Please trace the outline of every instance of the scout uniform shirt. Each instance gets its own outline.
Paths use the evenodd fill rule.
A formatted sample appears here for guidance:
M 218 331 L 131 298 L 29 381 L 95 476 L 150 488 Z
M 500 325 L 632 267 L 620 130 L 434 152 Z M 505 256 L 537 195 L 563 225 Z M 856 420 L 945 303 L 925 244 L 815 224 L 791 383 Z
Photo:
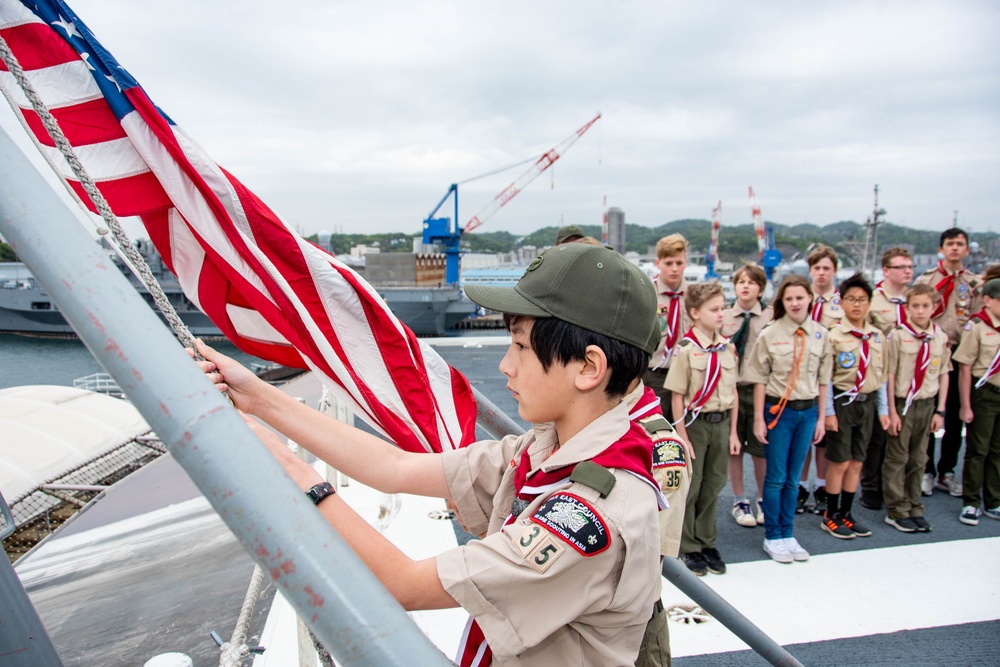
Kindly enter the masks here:
M 704 334 L 692 328 L 692 332 L 698 339 L 698 343 L 705 348 L 713 346 L 724 345 L 724 350 L 720 352 L 706 352 L 687 338 L 681 339 L 674 351 L 674 357 L 664 385 L 665 389 L 683 396 L 684 405 L 689 406 L 697 393 L 704 387 L 711 354 L 717 354 L 721 366 L 718 383 L 715 390 L 701 407 L 701 413 L 726 412 L 732 408 L 735 402 L 735 386 L 737 378 L 737 362 L 734 345 L 716 331 L 711 341 L 706 342 L 703 338 Z M 680 415 L 674 415 L 675 419 L 679 419 Z
M 495 665 L 575 666 L 580 665 L 633 665 L 647 624 L 660 594 L 658 503 L 654 482 L 620 468 L 612 468 L 615 484 L 605 497 L 589 486 L 568 480 L 535 491 L 540 495 L 523 508 L 515 507 L 515 476 L 526 451 L 532 468 L 525 484 L 530 484 L 534 476 L 593 459 L 633 433 L 627 406 L 623 401 L 559 447 L 555 428 L 534 429 L 519 437 L 509 436 L 500 441 L 484 441 L 442 453 L 444 471 L 450 495 L 470 532 L 488 536 L 437 556 L 437 571 L 443 587 L 475 620 L 488 641 Z M 642 433 L 643 447 L 650 441 Z
M 916 370 L 917 358 L 923 344 L 922 340 L 902 327 L 897 327 L 892 333 L 886 345 L 886 378 L 891 374 L 895 379 L 894 393 L 896 398 L 907 399 Z M 931 334 L 929 353 L 929 361 L 920 388 L 913 396 L 913 400 L 932 398 L 938 394 L 941 374 L 948 374 L 952 370 L 951 351 L 947 335 L 943 329 L 933 324 L 927 329 L 921 329 L 911 322 L 909 326 L 915 334 Z
M 750 384 L 744 379 L 745 360 L 752 350 L 763 326 L 773 318 L 773 310 L 770 306 L 763 308 L 758 300 L 749 311 L 744 311 L 737 303 L 723 311 L 723 322 L 721 330 L 722 335 L 734 342 L 738 357 L 738 385 Z M 750 313 L 746 341 L 741 355 L 734 335 L 740 330 L 744 322 L 744 312 Z
M 788 396 L 789 400 L 805 400 L 817 398 L 821 384 L 829 384 L 832 374 L 832 358 L 830 350 L 829 333 L 824 327 L 808 318 L 799 326 L 787 315 L 770 323 L 763 328 L 745 365 L 744 378 L 749 382 L 766 385 L 766 396 L 777 397 L 783 396 L 789 383 L 795 357 L 799 352 L 796 332 L 801 328 L 805 335 L 806 347 L 797 380 Z
M 971 316 L 982 308 L 982 300 L 979 293 L 983 283 L 979 276 L 966 270 L 962 270 L 956 277 L 953 289 L 942 313 L 932 319 L 949 335 L 950 344 L 953 348 L 959 344 L 963 328 Z M 939 283 L 948 276 L 942 272 L 940 262 L 939 266 L 924 273 L 914 282 L 928 284 L 936 288 Z
M 880 283 L 873 291 L 871 302 L 867 317 L 870 322 L 887 336 L 900 324 L 900 315 L 905 319 L 905 298 L 902 294 L 896 295 L 891 293 L 884 283 Z
M 854 387 L 862 360 L 863 340 L 852 333 L 856 328 L 845 319 L 830 329 L 829 334 L 833 364 L 833 376 L 832 380 L 835 392 L 828 400 L 828 404 L 832 402 L 832 398 L 850 390 Z M 885 382 L 884 373 L 885 365 L 884 352 L 885 336 L 869 323 L 865 321 L 862 333 L 868 336 L 869 356 L 864 384 L 858 393 L 869 394 L 876 392 Z
M 955 362 L 970 365 L 974 388 L 978 380 L 987 374 L 992 364 L 997 361 L 997 356 L 1000 351 L 1000 333 L 996 327 L 1000 327 L 1000 320 L 992 316 L 989 311 L 985 311 L 985 315 L 993 323 L 992 327 L 977 318 L 969 322 L 965 325 L 960 344 L 951 357 Z M 992 375 L 985 383 L 1000 388 L 1000 372 Z
M 810 317 L 828 329 L 841 320 L 844 316 L 844 311 L 840 305 L 841 297 L 835 288 L 831 288 L 829 292 L 823 295 L 815 294 L 810 311 Z M 814 316 L 819 313 L 819 320 Z
M 680 285 L 676 290 L 671 290 L 660 281 L 659 276 L 656 276 L 653 281 L 657 296 L 657 319 L 661 336 L 656 349 L 651 358 L 649 369 L 654 370 L 660 370 L 668 368 L 671 362 L 671 350 L 666 349 L 665 341 L 668 334 L 668 328 L 671 302 L 675 297 L 678 303 L 679 313 L 677 330 L 675 334 L 674 348 L 686 331 L 691 328 L 691 321 L 684 303 L 684 296 L 671 297 L 667 293 L 673 291 L 677 293 L 686 293 L 689 284 L 682 278 Z
M 652 388 L 646 387 L 640 382 L 636 388 L 626 396 L 625 401 L 630 410 L 630 419 L 639 423 L 651 436 L 653 447 L 653 475 L 669 506 L 659 512 L 660 538 L 660 553 L 661 557 L 676 558 L 679 553 L 685 506 L 692 473 L 687 464 L 683 443 L 663 414 L 659 399 Z

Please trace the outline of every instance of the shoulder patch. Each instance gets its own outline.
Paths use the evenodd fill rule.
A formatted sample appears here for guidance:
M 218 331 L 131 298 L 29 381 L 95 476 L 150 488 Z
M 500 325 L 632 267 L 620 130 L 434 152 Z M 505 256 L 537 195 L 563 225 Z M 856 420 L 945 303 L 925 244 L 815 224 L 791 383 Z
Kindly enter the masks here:
M 684 467 L 686 464 L 683 447 L 678 440 L 673 437 L 667 437 L 654 441 L 653 446 L 653 461 L 652 465 L 653 469 L 669 467 Z
M 964 330 L 969 331 L 973 328 L 974 322 L 970 320 L 963 326 Z
M 531 521 L 537 524 L 571 546 L 583 556 L 593 556 L 606 550 L 611 545 L 611 538 L 604 520 L 589 504 L 574 495 L 564 492 L 558 492 L 549 497 L 532 515 Z

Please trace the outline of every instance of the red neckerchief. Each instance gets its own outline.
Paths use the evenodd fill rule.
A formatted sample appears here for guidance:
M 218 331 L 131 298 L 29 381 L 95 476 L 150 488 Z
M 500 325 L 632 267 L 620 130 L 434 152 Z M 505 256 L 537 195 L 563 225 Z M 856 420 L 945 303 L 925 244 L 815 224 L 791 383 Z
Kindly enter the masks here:
M 652 475 L 652 445 L 648 432 L 630 415 L 629 430 L 618 440 L 589 460 L 606 468 L 616 468 L 625 470 L 643 479 L 654 489 L 659 489 Z M 576 464 L 571 464 L 552 471 L 539 470 L 531 474 L 531 463 L 528 451 L 531 447 L 526 447 L 521 456 L 514 474 L 515 489 L 518 499 L 529 503 L 540 495 L 556 487 L 569 483 L 569 478 Z M 456 661 L 460 667 L 488 667 L 492 662 L 492 654 L 481 628 L 476 620 L 470 617 L 461 641 Z M 640 403 L 648 404 L 648 394 L 653 392 L 648 387 Z M 505 526 L 512 523 L 516 518 L 512 512 L 505 522 Z M 642 414 L 649 414 L 649 409 Z
M 1000 373 L 1000 350 L 998 350 L 987 370 L 975 385 L 975 388 L 980 388 L 994 375 Z M 1000 333 L 1000 328 L 993 324 L 984 306 L 984 308 L 969 319 L 979 319 L 999 333 Z
M 660 399 L 652 388 L 645 385 L 643 394 L 629 412 L 629 419 L 634 422 L 644 418 L 653 414 L 663 415 Z
M 880 281 L 876 286 L 876 291 L 880 292 L 886 300 L 895 305 L 896 309 L 896 323 L 901 326 L 907 323 L 907 318 L 905 308 L 906 299 L 902 297 L 890 297 L 885 291 L 883 287 L 884 281 Z
M 834 397 L 838 398 L 846 396 L 850 397 L 848 403 L 852 403 L 860 393 L 867 379 L 867 373 L 870 357 L 870 347 L 869 340 L 873 334 L 860 331 L 856 329 L 852 329 L 849 333 L 857 338 L 861 339 L 861 349 L 858 370 L 854 384 L 852 388 Z
M 946 277 L 938 283 L 934 288 L 942 295 L 942 299 L 933 313 L 931 318 L 935 318 L 944 313 L 949 299 L 954 289 L 956 281 L 965 271 L 964 267 L 956 272 L 951 274 L 947 272 L 944 266 L 943 261 L 939 261 L 937 270 Z
M 663 293 L 670 297 L 670 303 L 666 321 L 664 359 L 668 356 L 676 345 L 679 336 L 679 332 L 681 316 L 681 298 L 685 292 L 679 291 L 668 290 Z
M 826 301 L 825 297 L 821 296 L 816 296 L 813 307 L 811 313 L 811 319 L 816 322 L 821 322 L 821 318 L 823 309 L 823 306 Z
M 931 323 L 929 332 L 918 333 L 906 322 L 900 322 L 900 326 L 911 335 L 921 341 L 921 347 L 917 354 L 914 375 L 909 387 L 902 415 L 905 416 L 915 397 L 921 389 L 930 361 L 930 344 L 937 331 L 937 324 Z
M 708 367 L 703 385 L 693 397 L 683 413 L 681 420 L 691 413 L 691 419 L 685 423 L 689 425 L 696 419 L 705 405 L 717 389 L 721 375 L 721 364 L 718 353 L 724 351 L 726 346 L 725 342 L 704 347 L 699 342 L 692 328 L 684 335 L 684 339 L 689 340 L 702 351 L 709 354 Z

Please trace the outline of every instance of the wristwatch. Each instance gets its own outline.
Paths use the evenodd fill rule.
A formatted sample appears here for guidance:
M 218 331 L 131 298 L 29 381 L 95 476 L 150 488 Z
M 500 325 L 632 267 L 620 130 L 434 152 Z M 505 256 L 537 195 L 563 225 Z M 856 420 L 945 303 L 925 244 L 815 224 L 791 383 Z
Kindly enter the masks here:
M 943 410 L 936 410 L 935 413 L 943 418 L 945 417 L 945 411 Z
M 335 495 L 336 491 L 332 484 L 328 482 L 324 482 L 314 486 L 304 493 L 313 501 L 314 505 L 318 505 L 324 499 L 331 495 Z

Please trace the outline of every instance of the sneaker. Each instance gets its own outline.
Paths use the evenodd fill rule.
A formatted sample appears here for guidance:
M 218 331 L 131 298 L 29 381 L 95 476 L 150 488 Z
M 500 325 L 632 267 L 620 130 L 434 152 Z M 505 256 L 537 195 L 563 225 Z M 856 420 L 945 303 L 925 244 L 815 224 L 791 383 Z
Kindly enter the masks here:
M 807 489 L 800 485 L 798 490 L 798 494 L 796 506 L 796 513 L 801 514 L 805 512 L 806 507 L 805 507 L 810 495 Z
M 708 570 L 707 564 L 704 558 L 700 552 L 694 552 L 690 553 L 685 553 L 680 555 L 679 558 L 687 567 L 691 572 L 697 576 L 704 576 Z
M 814 514 L 824 515 L 828 508 L 828 495 L 824 485 L 816 489 L 814 493 L 815 501 L 814 506 L 812 510 Z
M 961 511 L 959 518 L 959 521 L 964 524 L 974 526 L 978 525 L 981 512 L 978 507 L 968 506 L 964 506 Z
M 731 513 L 737 524 L 744 527 L 756 527 L 757 522 L 752 513 L 749 502 L 745 499 L 734 502 Z
M 781 563 L 792 563 L 794 559 L 792 555 L 788 550 L 783 539 L 770 540 L 766 539 L 763 542 L 763 550 L 775 561 Z
M 925 473 L 921 486 L 921 492 L 923 496 L 932 496 L 935 484 L 935 478 L 933 474 L 929 473 Z
M 885 523 L 895 528 L 901 532 L 908 533 L 916 532 L 918 530 L 916 522 L 912 518 L 906 517 L 895 518 L 888 515 L 884 519 Z
M 928 521 L 922 516 L 918 516 L 916 517 L 911 517 L 911 519 L 915 525 L 918 532 L 931 532 L 931 527 Z
M 860 504 L 864 507 L 868 509 L 877 511 L 882 509 L 883 503 L 881 494 L 875 490 L 862 490 L 860 501 Z
M 855 535 L 843 522 L 841 518 L 837 513 L 831 516 L 824 516 L 821 524 L 821 528 L 833 536 L 839 539 L 854 539 Z
M 936 487 L 947 492 L 954 497 L 961 497 L 963 494 L 963 490 L 962 483 L 955 479 L 954 473 L 949 472 L 937 481 Z
M 850 513 L 841 518 L 844 525 L 857 537 L 867 537 L 872 534 L 872 530 L 863 524 L 857 521 Z
M 989 508 L 984 510 L 983 513 L 987 517 L 995 519 L 1000 520 L 1000 506 L 990 509 Z
M 756 513 L 755 518 L 757 525 L 764 525 L 765 519 L 762 504 L 762 499 L 757 499 L 756 504 Z
M 782 538 L 785 548 L 795 561 L 804 561 L 808 560 L 810 555 L 797 541 L 794 537 L 789 538 Z
M 705 562 L 708 572 L 715 574 L 725 574 L 726 570 L 726 565 L 717 549 L 713 548 L 706 548 L 701 551 L 702 560 Z

